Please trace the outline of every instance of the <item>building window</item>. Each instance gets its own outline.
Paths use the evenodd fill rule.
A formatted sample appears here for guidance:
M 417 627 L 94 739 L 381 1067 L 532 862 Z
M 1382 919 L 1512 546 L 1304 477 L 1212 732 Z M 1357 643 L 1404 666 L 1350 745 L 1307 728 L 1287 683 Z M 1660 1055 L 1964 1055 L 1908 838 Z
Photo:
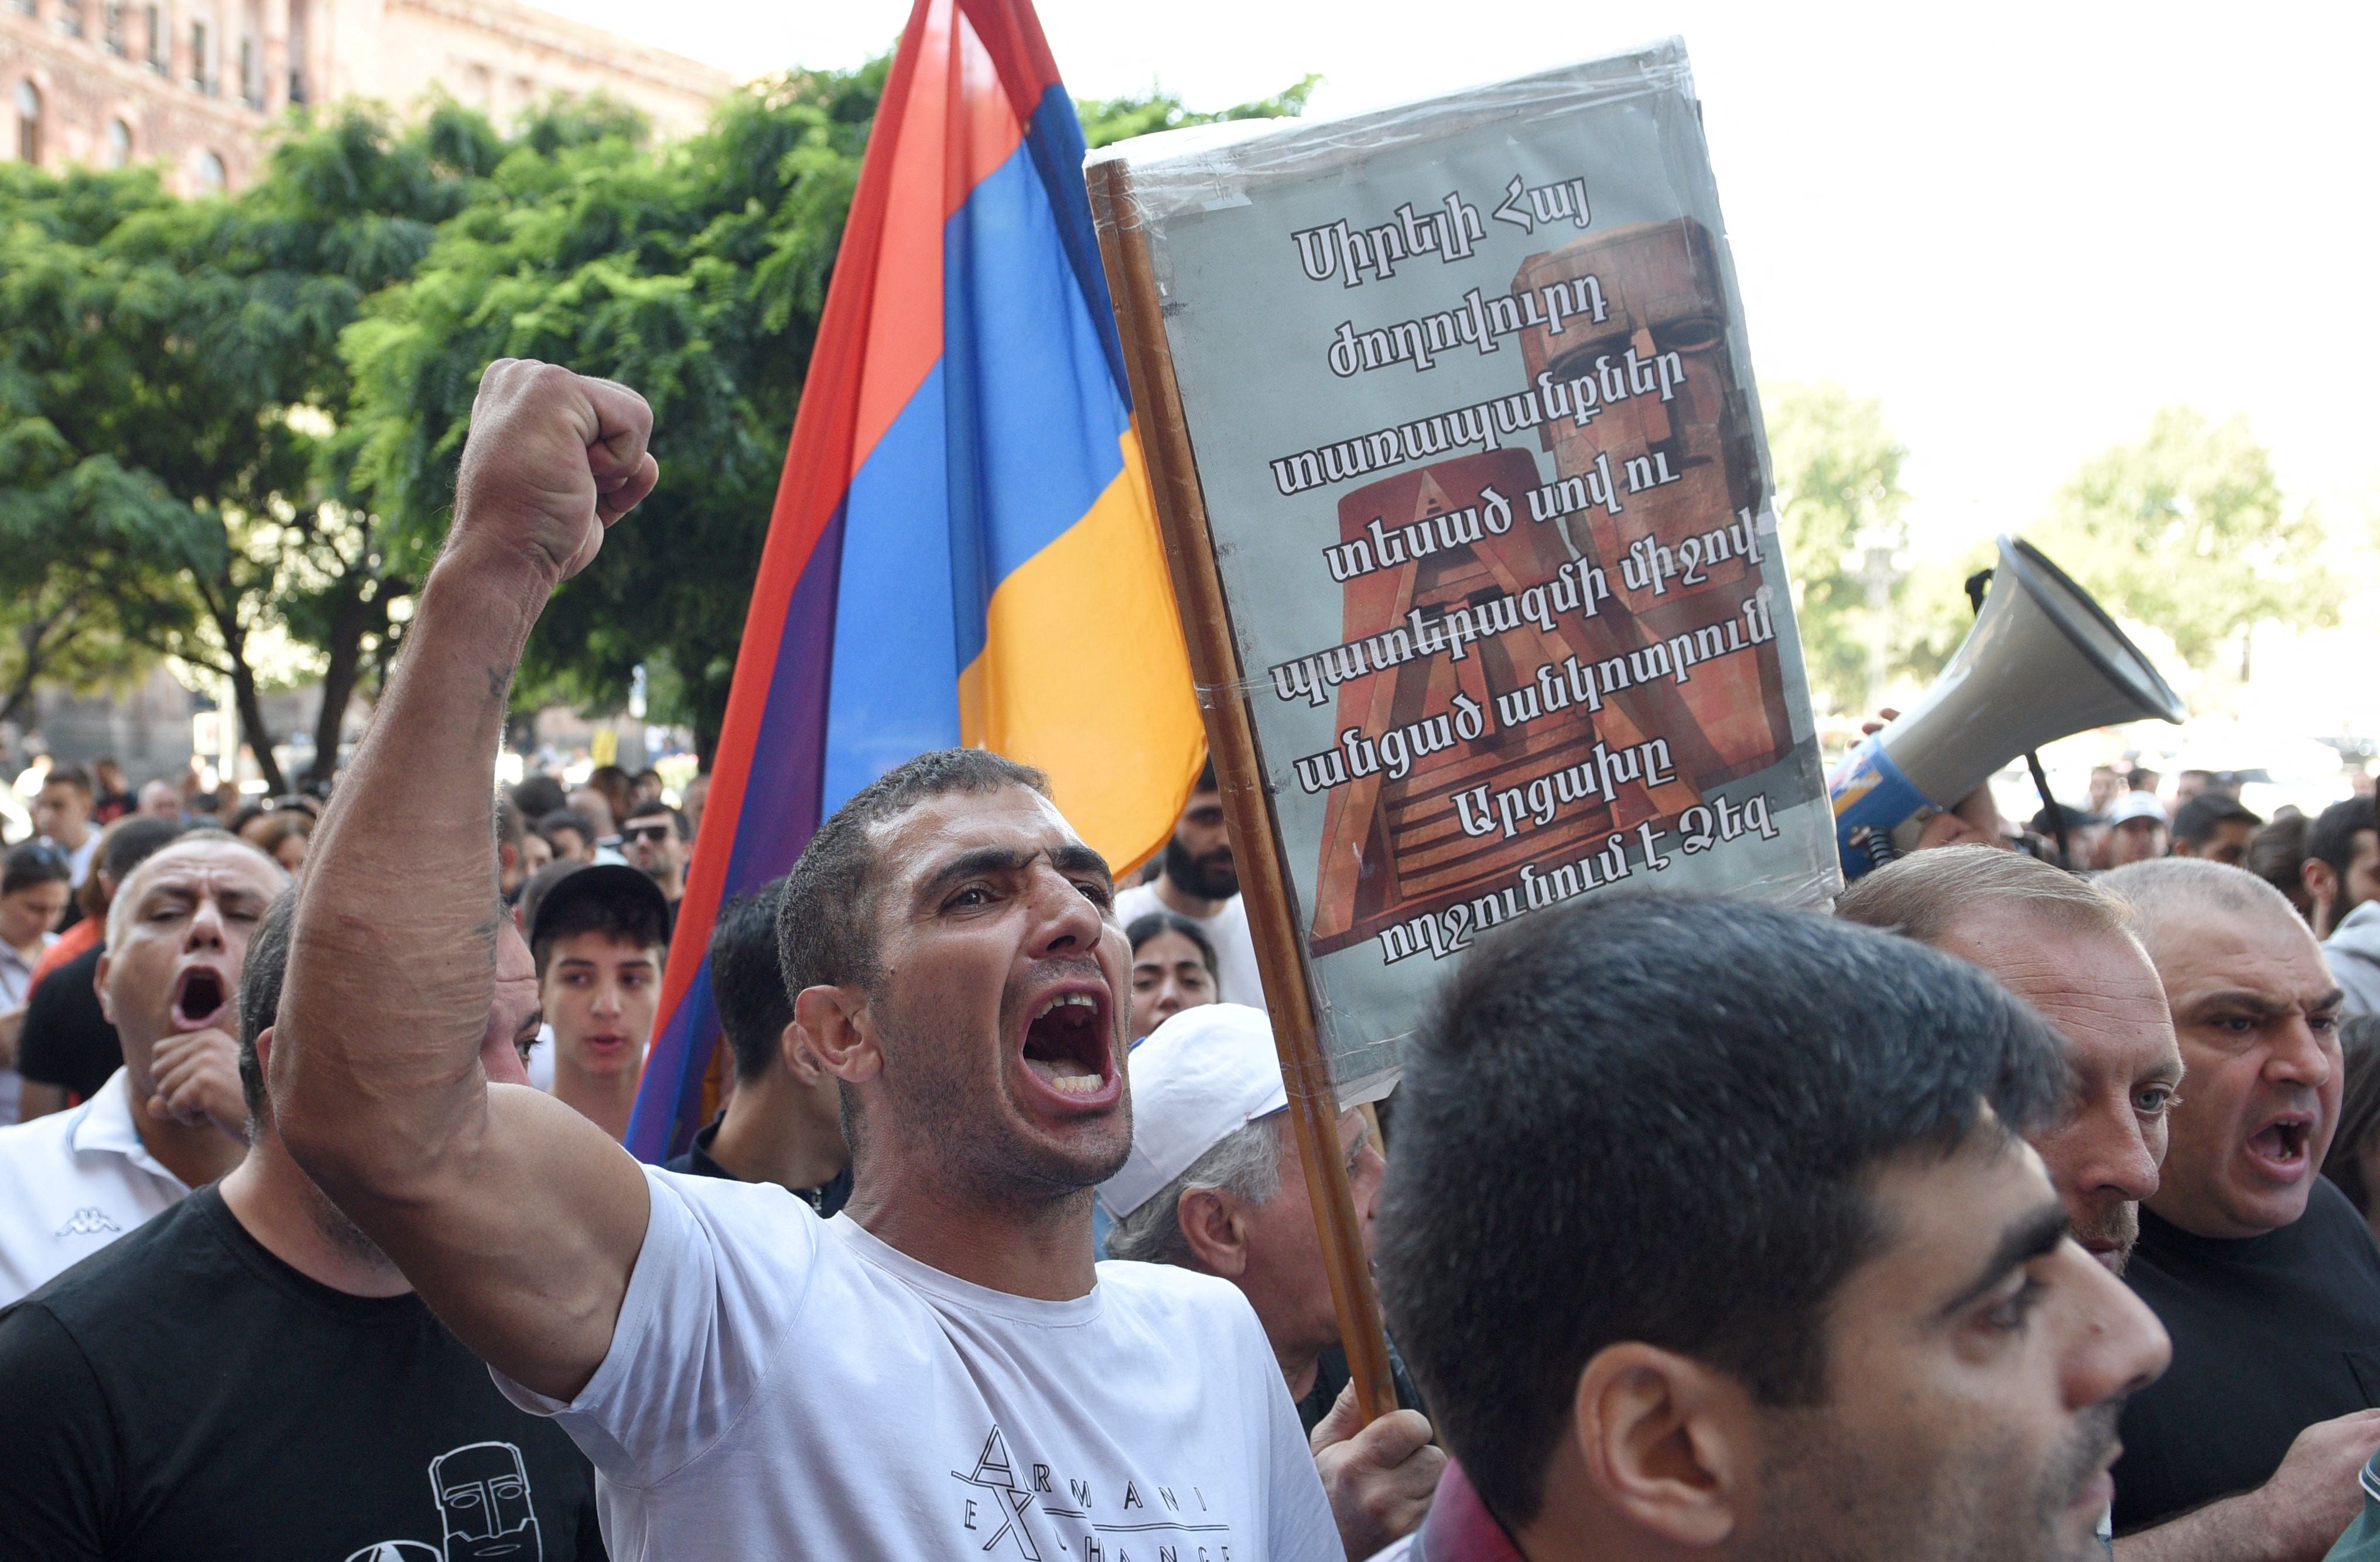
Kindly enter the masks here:
M 239 74 L 241 96 L 244 103 L 251 108 L 261 108 L 263 104 L 261 63 L 257 42 L 253 36 L 242 36 L 239 50 Z
M 169 40 L 163 4 L 152 3 L 144 6 L 146 63 L 151 70 L 162 75 L 168 70 L 167 54 Z
M 125 54 L 124 7 L 122 0 L 103 0 L 103 46 L 109 54 L 120 57 Z
M 56 20 L 57 30 L 69 36 L 81 37 L 84 31 L 83 0 L 58 0 Z
M 42 97 L 38 89 L 30 81 L 19 81 L 15 91 L 15 104 L 17 118 L 17 154 L 19 160 L 29 164 L 39 164 L 42 148 Z
M 191 24 L 191 61 L 189 84 L 195 90 L 203 92 L 210 91 L 212 75 L 208 58 L 209 29 L 205 19 L 194 19 Z
M 306 65 L 308 54 L 308 28 L 309 15 L 307 0 L 288 0 L 286 44 L 289 75 L 288 94 L 290 103 L 301 104 L 309 101 Z
M 10 8 L 21 15 L 30 17 L 37 15 L 37 0 L 9 0 Z
M 105 145 L 106 165 L 111 168 L 122 168 L 129 163 L 131 154 L 131 133 L 128 125 L 120 118 L 110 118 L 105 132 Z
M 227 183 L 225 165 L 218 155 L 210 151 L 201 152 L 198 161 L 198 176 L 202 192 L 209 194 L 223 194 Z

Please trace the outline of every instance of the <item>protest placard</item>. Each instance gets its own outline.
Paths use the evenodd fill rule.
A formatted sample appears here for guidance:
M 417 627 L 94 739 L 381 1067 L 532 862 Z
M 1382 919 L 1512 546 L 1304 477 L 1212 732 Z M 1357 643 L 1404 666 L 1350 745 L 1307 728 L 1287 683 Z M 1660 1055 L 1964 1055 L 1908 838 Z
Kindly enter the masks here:
M 1332 124 L 1213 127 L 1123 143 L 1090 158 L 1086 176 L 1167 551 L 1350 1369 L 1367 1419 L 1395 1407 L 1386 1345 L 1335 1127 L 1338 1111 L 1392 1087 L 1401 1047 L 1446 964 L 1495 927 L 1588 894 L 1651 885 L 1823 904 L 1840 885 L 1742 323 L 1683 46 L 1674 40 L 1609 59 Z
M 1445 965 L 1493 927 L 1582 895 L 1625 886 L 1724 891 L 1819 905 L 1840 885 L 1743 325 L 1683 45 L 1673 40 L 1604 60 L 1333 124 L 1208 127 L 1123 143 L 1091 158 L 1089 181 L 1146 434 L 1181 599 L 1227 791 L 1234 760 L 1215 720 L 1232 707 L 1246 712 L 1252 772 L 1340 1101 L 1368 1099 L 1393 1083 L 1397 1047 Z M 1212 578 L 1222 631 L 1204 647 L 1196 624 L 1202 575 Z

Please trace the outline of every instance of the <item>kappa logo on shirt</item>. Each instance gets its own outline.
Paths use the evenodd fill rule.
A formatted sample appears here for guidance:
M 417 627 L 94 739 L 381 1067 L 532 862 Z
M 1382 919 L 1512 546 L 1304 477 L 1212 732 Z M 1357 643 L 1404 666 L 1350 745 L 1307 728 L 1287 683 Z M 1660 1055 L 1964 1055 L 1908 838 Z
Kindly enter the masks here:
M 1127 1477 L 1114 1508 L 1094 1519 L 1097 1497 L 1092 1482 L 1067 1478 L 1063 1494 L 1057 1489 L 1051 1465 L 1035 1462 L 1023 1484 L 1001 1429 L 993 1424 L 972 1471 L 950 1471 L 952 1476 L 984 1494 L 964 1497 L 960 1518 L 965 1531 L 990 1536 L 974 1548 L 982 1553 L 1012 1552 L 1028 1562 L 1056 1562 L 1041 1549 L 1030 1520 L 1039 1517 L 1043 1532 L 1054 1538 L 1059 1551 L 1077 1562 L 1232 1562 L 1231 1526 L 1211 1513 L 1203 1493 L 1198 1487 L 1148 1486 Z M 1072 1545 L 1064 1537 L 1080 1532 Z
M 55 1235 L 58 1238 L 111 1234 L 121 1234 L 122 1229 L 103 1210 L 96 1206 L 86 1206 L 77 1209 Z

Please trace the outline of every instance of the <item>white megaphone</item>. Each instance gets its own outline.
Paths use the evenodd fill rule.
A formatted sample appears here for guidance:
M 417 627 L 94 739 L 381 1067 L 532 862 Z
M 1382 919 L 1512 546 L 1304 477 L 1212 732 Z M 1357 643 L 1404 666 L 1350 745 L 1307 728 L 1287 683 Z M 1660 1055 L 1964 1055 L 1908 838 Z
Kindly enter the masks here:
M 1969 636 L 1934 685 L 1915 706 L 1855 748 L 1828 780 L 1844 875 L 1850 879 L 1912 847 L 1924 815 L 1951 808 L 2013 759 L 2054 740 L 2089 728 L 2153 717 L 2180 723 L 2184 707 L 2157 671 L 2088 594 L 2030 543 L 2002 536 L 1992 585 Z

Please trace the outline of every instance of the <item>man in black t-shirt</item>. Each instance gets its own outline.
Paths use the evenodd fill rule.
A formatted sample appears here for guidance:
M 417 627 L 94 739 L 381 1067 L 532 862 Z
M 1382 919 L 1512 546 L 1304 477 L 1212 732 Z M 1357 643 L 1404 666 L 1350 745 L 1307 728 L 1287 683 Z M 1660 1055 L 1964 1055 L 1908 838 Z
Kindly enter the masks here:
M 2380 1252 L 2348 1200 L 2317 1174 L 2338 1118 L 2343 1072 L 2336 1029 L 2340 996 L 2310 934 L 2277 890 L 2243 870 L 2203 860 L 2175 859 L 2120 868 L 2097 882 L 2132 903 L 2169 1006 L 2186 1066 L 2159 1187 L 2145 1204 L 2127 1279 L 2159 1315 L 2173 1340 L 2172 1369 L 2131 1399 L 2119 1426 L 2124 1453 L 2114 1471 L 2119 1562 L 2215 1558 L 2245 1562 L 2316 1562 L 2359 1511 L 2358 1471 L 2380 1441 Z
M 50 1282 L 0 1316 L 0 1404 L 41 1409 L 0 1418 L 0 1558 L 204 1559 L 504 1556 L 518 1562 L 601 1558 L 589 1464 L 552 1423 L 516 1410 L 496 1391 L 485 1367 L 430 1314 L 395 1268 L 301 1172 L 278 1142 L 262 1081 L 288 949 L 294 894 L 283 894 L 250 940 L 240 989 L 241 1072 L 254 1142 L 236 1170 Z M 521 1047 L 536 1035 L 535 986 L 527 949 L 501 917 L 495 995 L 480 1060 L 492 1080 L 525 1084 Z
M 840 1126 L 838 1084 L 800 1039 L 779 962 L 776 924 L 785 882 L 782 878 L 722 907 L 709 946 L 711 984 L 722 1032 L 735 1059 L 736 1088 L 720 1117 L 698 1132 L 686 1153 L 666 1163 L 665 1169 L 740 1181 L 776 1182 L 806 1200 L 824 1217 L 835 1216 L 851 1193 L 850 1155 Z

